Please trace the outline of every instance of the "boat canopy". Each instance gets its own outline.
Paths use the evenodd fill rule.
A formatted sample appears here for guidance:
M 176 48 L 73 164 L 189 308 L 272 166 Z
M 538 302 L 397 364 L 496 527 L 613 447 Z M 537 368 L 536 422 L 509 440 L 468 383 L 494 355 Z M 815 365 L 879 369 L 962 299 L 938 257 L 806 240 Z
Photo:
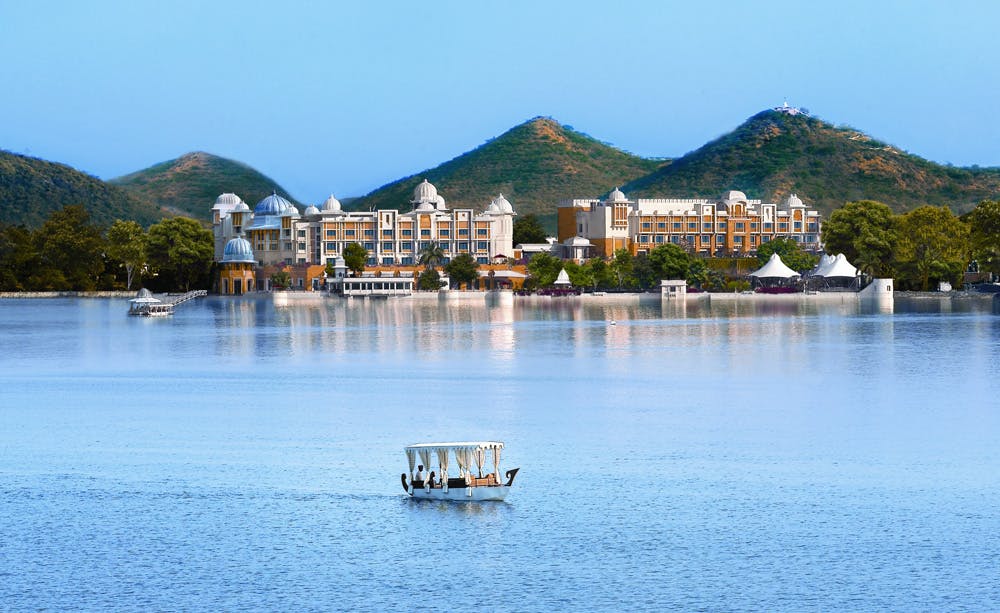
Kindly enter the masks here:
M 429 471 L 433 456 L 436 456 L 441 474 L 440 479 L 448 480 L 449 452 L 453 453 L 458 464 L 460 477 L 470 476 L 472 465 L 475 464 L 481 478 L 487 450 L 492 451 L 492 458 L 498 482 L 500 475 L 499 468 L 501 453 L 505 443 L 497 441 L 470 441 L 468 442 L 448 442 L 415 444 L 405 447 L 405 451 L 409 465 L 411 482 L 414 477 L 414 470 L 419 456 L 421 462 Z

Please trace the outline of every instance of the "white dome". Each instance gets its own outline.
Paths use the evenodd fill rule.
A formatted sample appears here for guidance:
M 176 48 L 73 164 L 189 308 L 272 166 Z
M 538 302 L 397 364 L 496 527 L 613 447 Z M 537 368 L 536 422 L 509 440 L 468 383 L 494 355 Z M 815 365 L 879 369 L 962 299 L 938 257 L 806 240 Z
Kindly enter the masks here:
M 283 216 L 299 216 L 299 212 L 297 208 L 293 205 L 289 204 L 288 208 L 287 208 L 283 214 Z
M 627 198 L 623 192 L 617 187 L 609 194 L 607 201 L 611 203 L 615 203 L 628 202 Z
M 495 200 L 487 207 L 485 212 L 488 214 L 500 214 L 501 212 Z
M 235 193 L 223 193 L 216 199 L 214 208 L 234 207 L 244 203 Z
M 438 193 L 436 187 L 425 179 L 414 190 L 412 204 L 418 204 L 424 202 L 435 203 L 438 197 Z
M 305 210 L 305 215 L 316 215 L 320 213 L 319 209 L 315 206 L 313 205 L 309 205 Z
M 232 209 L 232 212 L 250 212 L 249 206 L 245 202 L 241 201 Z
M 436 209 L 442 211 L 447 211 L 447 208 L 445 200 L 442 196 L 438 195 L 435 200 Z
M 805 206 L 802 201 L 796 194 L 791 193 L 784 203 L 786 208 L 790 209 L 793 208 L 800 208 Z
M 513 213 L 513 208 L 509 201 L 501 193 L 493 202 L 498 206 L 500 213 Z
M 742 201 L 747 203 L 748 199 L 744 192 L 736 190 L 731 190 L 724 193 L 721 198 L 722 201 L 727 203 L 732 202 L 737 202 Z
M 342 207 L 340 202 L 335 196 L 331 194 L 326 200 L 323 204 L 322 210 L 328 212 L 342 212 Z

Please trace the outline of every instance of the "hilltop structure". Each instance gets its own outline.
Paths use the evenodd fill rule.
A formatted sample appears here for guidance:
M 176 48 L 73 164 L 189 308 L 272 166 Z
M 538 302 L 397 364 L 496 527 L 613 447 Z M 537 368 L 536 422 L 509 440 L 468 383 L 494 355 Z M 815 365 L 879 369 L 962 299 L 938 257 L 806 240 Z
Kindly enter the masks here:
M 561 202 L 558 209 L 558 238 L 560 243 L 567 244 L 577 238 L 587 239 L 592 246 L 590 257 L 611 257 L 617 249 L 627 249 L 634 255 L 648 251 L 660 244 L 671 243 L 681 246 L 692 252 L 706 254 L 752 253 L 762 244 L 779 237 L 787 237 L 801 243 L 803 249 L 814 252 L 819 250 L 820 214 L 808 208 L 797 195 L 791 194 L 781 205 L 749 199 L 741 191 L 727 191 L 718 199 L 670 199 L 652 198 L 631 200 L 617 187 L 606 199 L 577 199 Z
M 220 195 L 212 208 L 215 259 L 223 270 L 219 288 L 222 293 L 234 293 L 238 273 L 239 284 L 250 291 L 245 275 L 247 262 L 256 263 L 254 290 L 270 290 L 270 271 L 287 267 L 294 268 L 293 285 L 302 289 L 314 287 L 328 264 L 335 264 L 349 244 L 358 243 L 368 252 L 367 266 L 415 266 L 422 250 L 434 242 L 442 249 L 445 263 L 459 254 L 468 253 L 480 264 L 489 264 L 495 259 L 513 256 L 513 218 L 516 214 L 510 202 L 501 193 L 480 214 L 471 209 L 449 209 L 434 185 L 425 180 L 414 189 L 410 212 L 402 213 L 393 209 L 356 212 L 345 212 L 332 194 L 321 207 L 309 206 L 302 213 L 283 197 L 273 194 L 262 199 L 252 211 L 237 195 L 229 193 Z

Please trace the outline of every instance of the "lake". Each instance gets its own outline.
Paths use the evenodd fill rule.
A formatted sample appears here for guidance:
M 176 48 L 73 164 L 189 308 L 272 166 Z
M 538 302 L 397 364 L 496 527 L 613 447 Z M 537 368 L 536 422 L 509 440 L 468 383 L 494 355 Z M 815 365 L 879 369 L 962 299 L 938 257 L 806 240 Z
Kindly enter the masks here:
M 744 610 L 942 610 L 994 608 L 1000 600 L 1000 335 L 1000 320 L 987 301 L 898 297 L 892 313 L 848 303 L 754 302 L 617 304 L 576 299 L 506 303 L 332 300 L 281 307 L 269 297 L 237 299 L 210 297 L 180 306 L 172 319 L 128 318 L 126 301 L 109 299 L 2 300 L 0 306 L 0 602 L 4 609 L 576 610 L 665 609 Z M 466 439 L 506 441 L 501 469 L 522 467 L 506 503 L 436 503 L 409 500 L 399 484 L 409 443 Z

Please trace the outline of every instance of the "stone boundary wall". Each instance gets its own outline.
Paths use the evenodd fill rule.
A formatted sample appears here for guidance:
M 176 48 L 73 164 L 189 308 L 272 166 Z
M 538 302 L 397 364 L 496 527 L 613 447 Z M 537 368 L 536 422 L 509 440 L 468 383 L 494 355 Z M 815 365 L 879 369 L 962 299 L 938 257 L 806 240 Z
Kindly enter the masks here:
M 92 291 L 88 292 L 68 291 L 49 291 L 45 292 L 0 292 L 0 299 L 26 299 L 49 298 L 128 298 L 130 299 L 136 296 L 137 291 Z

